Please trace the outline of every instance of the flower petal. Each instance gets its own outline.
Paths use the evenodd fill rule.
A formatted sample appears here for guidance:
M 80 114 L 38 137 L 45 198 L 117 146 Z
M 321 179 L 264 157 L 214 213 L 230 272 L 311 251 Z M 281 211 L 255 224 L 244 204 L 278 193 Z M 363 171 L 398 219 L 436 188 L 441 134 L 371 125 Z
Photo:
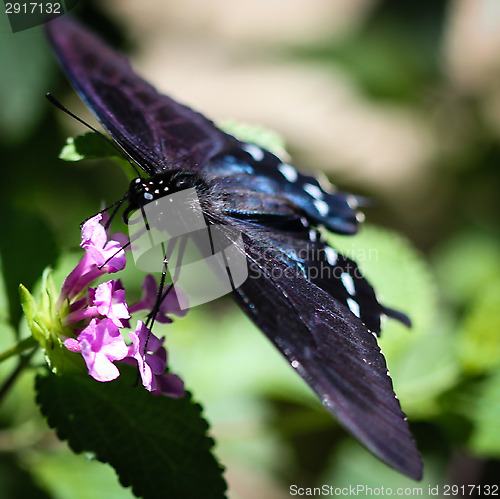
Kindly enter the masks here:
M 142 321 L 138 321 L 137 326 L 135 331 L 128 333 L 133 344 L 129 346 L 127 358 L 133 358 L 137 362 L 143 385 L 146 389 L 150 391 L 154 389 L 154 380 L 157 375 L 161 375 L 164 371 L 166 367 L 166 361 L 167 357 L 165 348 L 162 346 L 164 339 L 157 338 L 145 325 Z M 147 340 L 148 344 L 147 351 L 152 353 L 146 353 L 145 345 Z
M 93 378 L 99 381 L 109 381 L 119 376 L 119 371 L 112 361 L 121 360 L 128 354 L 128 349 L 117 327 L 111 320 L 106 318 L 101 320 L 93 318 L 88 325 L 79 335 L 77 340 L 69 339 L 65 340 L 65 346 L 72 351 L 76 352 L 80 351 L 84 359 L 90 374 Z M 79 343 L 78 347 L 75 342 Z
M 174 398 L 181 398 L 185 395 L 184 382 L 178 375 L 167 373 L 160 376 L 156 376 L 155 379 L 154 387 L 152 391 L 153 395 L 163 395 L 168 396 Z
M 119 319 L 128 319 L 130 316 L 125 299 L 125 289 L 117 289 L 116 282 L 112 280 L 101 284 L 97 287 L 93 296 L 93 304 L 97 309 L 100 314 L 105 316 L 112 320 L 115 325 L 119 327 L 123 327 L 123 322 Z
M 151 311 L 155 307 L 159 290 L 154 276 L 149 274 L 145 276 L 142 286 L 143 293 L 140 301 L 137 303 L 128 307 L 131 313 L 141 310 L 146 310 Z M 187 309 L 183 310 L 180 308 L 178 294 L 182 292 L 174 288 L 169 291 L 169 292 L 163 301 L 160 305 L 158 313 L 155 318 L 156 321 L 160 323 L 171 323 L 172 319 L 166 315 L 168 314 L 174 314 L 181 317 L 186 315 Z

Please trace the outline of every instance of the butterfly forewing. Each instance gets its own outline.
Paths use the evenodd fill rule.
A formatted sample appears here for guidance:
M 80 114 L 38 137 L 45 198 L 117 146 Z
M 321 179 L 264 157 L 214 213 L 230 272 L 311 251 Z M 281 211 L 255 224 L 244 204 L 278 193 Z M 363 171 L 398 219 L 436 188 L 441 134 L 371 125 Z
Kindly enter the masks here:
M 239 142 L 218 129 L 205 117 L 167 97 L 158 93 L 154 87 L 135 74 L 126 58 L 112 49 L 103 42 L 70 18 L 64 16 L 46 24 L 47 32 L 52 45 L 73 86 L 111 136 L 116 140 L 120 147 L 150 175 L 174 168 L 179 165 L 186 169 L 197 169 L 213 157 Z
M 319 397 L 326 408 L 373 453 L 396 469 L 416 479 L 421 477 L 422 463 L 398 400 L 395 396 L 385 360 L 373 335 L 367 331 L 367 327 L 327 293 L 295 272 L 280 257 L 279 251 L 274 256 L 257 242 L 246 238 L 246 250 L 252 269 L 249 279 L 235 292 L 239 304 L 275 345 Z

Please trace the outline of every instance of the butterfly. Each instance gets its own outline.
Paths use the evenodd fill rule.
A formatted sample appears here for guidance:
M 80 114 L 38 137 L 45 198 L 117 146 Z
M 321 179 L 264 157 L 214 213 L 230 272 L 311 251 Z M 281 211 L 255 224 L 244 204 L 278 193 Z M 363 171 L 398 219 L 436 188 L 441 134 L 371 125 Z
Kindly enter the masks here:
M 190 187 L 196 189 L 205 218 L 210 223 L 233 228 L 242 235 L 244 256 L 254 274 L 232 292 L 237 303 L 270 340 L 317 395 L 326 409 L 360 442 L 377 457 L 401 473 L 418 480 L 422 474 L 422 462 L 405 416 L 395 395 L 385 360 L 377 343 L 383 315 L 410 325 L 406 315 L 382 305 L 355 262 L 328 245 L 322 235 L 322 227 L 334 233 L 350 235 L 357 233 L 359 221 L 356 196 L 323 187 L 315 177 L 303 174 L 268 151 L 254 144 L 245 143 L 222 131 L 204 116 L 160 93 L 133 71 L 127 59 L 75 21 L 64 16 L 47 23 L 48 38 L 67 76 L 80 96 L 119 147 L 148 177 L 135 179 L 125 197 L 130 209 L 143 207 L 164 193 L 165 185 L 173 192 Z

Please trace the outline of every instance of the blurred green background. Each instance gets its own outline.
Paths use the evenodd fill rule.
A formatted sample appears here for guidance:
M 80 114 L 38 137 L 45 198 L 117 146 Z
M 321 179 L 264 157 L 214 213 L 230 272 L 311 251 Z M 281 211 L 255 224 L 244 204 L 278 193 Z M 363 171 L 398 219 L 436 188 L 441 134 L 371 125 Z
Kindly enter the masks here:
M 139 72 L 163 91 L 218 121 L 228 119 L 257 124 L 281 133 L 295 165 L 310 171 L 322 171 L 340 188 L 371 198 L 365 212 L 368 224 L 355 239 L 330 236 L 331 243 L 359 260 L 387 304 L 407 311 L 415 324 L 411 330 L 389 323 L 381 342 L 398 394 L 425 460 L 425 476 L 421 486 L 389 470 L 351 439 L 324 410 L 268 342 L 227 298 L 190 311 L 187 317 L 156 332 L 166 334 L 171 366 L 203 405 L 218 444 L 215 451 L 227 469 L 230 498 L 288 498 L 290 484 L 305 486 L 364 484 L 373 487 L 422 486 L 426 498 L 429 484 L 495 484 L 500 476 L 500 80 L 500 3 L 496 0 L 405 1 L 345 0 L 271 0 L 103 1 L 82 0 L 72 13 L 130 56 Z M 26 332 L 16 292 L 20 282 L 33 289 L 46 264 L 61 270 L 78 257 L 79 222 L 122 196 L 127 187 L 127 178 L 117 165 L 101 161 L 72 164 L 57 159 L 66 137 L 86 131 L 82 127 L 49 104 L 43 96 L 48 90 L 76 114 L 96 123 L 66 81 L 50 52 L 40 27 L 12 34 L 3 15 L 0 28 L 0 211 L 4 226 L 0 240 L 0 345 L 4 350 Z M 130 491 L 120 489 L 110 468 L 81 456 L 72 456 L 47 427 L 34 403 L 33 369 L 23 374 L 0 408 L 0 498 L 60 498 L 131 497 Z M 126 284 L 137 294 L 142 276 L 131 271 Z M 17 364 L 13 361 L 0 365 L 1 378 L 6 380 Z

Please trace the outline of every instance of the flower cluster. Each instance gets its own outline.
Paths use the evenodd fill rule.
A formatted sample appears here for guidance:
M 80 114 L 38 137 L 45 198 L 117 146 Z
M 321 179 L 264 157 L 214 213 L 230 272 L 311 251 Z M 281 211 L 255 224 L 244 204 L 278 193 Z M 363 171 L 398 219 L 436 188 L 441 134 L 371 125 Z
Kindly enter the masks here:
M 158 339 L 142 321 L 138 321 L 135 330 L 128 333 L 130 343 L 127 344 L 121 332 L 124 328 L 129 328 L 131 313 L 143 310 L 151 311 L 157 299 L 157 285 L 153 276 L 147 275 L 142 286 L 143 296 L 138 303 L 128 306 L 125 297 L 125 290 L 119 279 L 100 283 L 95 287 L 90 287 L 97 279 L 107 274 L 115 273 L 125 268 L 126 260 L 124 248 L 126 238 L 121 233 L 108 240 L 105 228 L 100 224 L 103 217 L 100 213 L 83 224 L 81 245 L 86 254 L 64 281 L 52 318 L 57 317 L 59 325 L 58 332 L 58 340 L 68 351 L 80 354 L 85 362 L 89 374 L 95 379 L 102 382 L 111 381 L 120 375 L 116 362 L 138 364 L 142 385 L 154 394 L 163 394 L 175 397 L 182 397 L 184 393 L 183 381 L 174 374 L 165 373 L 167 362 L 167 352 L 163 346 L 164 338 Z M 173 289 L 162 302 L 156 321 L 161 322 L 172 322 L 167 314 L 185 315 L 185 311 L 179 309 L 177 297 Z

